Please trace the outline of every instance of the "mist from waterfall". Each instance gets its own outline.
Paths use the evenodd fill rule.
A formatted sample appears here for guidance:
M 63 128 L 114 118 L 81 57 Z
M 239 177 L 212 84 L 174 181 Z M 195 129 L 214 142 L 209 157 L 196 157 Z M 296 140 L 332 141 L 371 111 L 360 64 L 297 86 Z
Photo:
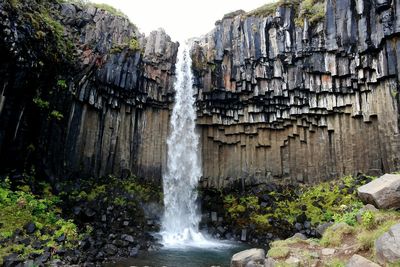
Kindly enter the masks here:
M 175 102 L 172 113 L 170 124 L 171 129 L 169 137 L 167 141 L 168 150 L 167 161 L 167 170 L 163 177 L 164 204 L 165 206 L 161 232 L 164 246 L 171 247 L 178 246 L 198 246 L 207 245 L 209 241 L 200 233 L 198 227 L 201 216 L 196 203 L 197 197 L 197 186 L 202 173 L 198 150 L 199 142 L 199 137 L 196 132 L 195 125 L 196 114 L 194 106 L 195 102 L 193 86 L 193 75 L 191 69 L 192 61 L 190 55 L 190 47 L 185 43 L 181 43 L 179 48 L 176 69 L 176 81 L 174 85 L 175 93 Z

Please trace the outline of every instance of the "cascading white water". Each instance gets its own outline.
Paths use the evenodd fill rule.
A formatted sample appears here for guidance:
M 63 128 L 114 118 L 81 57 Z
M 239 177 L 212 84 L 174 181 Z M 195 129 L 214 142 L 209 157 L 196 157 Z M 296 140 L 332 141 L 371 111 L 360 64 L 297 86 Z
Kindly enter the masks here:
M 177 78 L 174 86 L 175 92 L 175 102 L 172 113 L 170 125 L 171 125 L 171 132 L 167 142 L 168 147 L 167 166 L 167 171 L 163 177 L 164 202 L 165 208 L 161 234 L 163 238 L 164 246 L 199 246 L 208 242 L 198 230 L 198 225 L 200 221 L 200 215 L 196 203 L 197 193 L 196 188 L 202 172 L 198 150 L 199 137 L 195 130 L 195 123 L 196 115 L 194 107 L 193 84 L 191 66 L 192 62 L 190 56 L 189 46 L 183 43 L 179 48 L 176 68 Z

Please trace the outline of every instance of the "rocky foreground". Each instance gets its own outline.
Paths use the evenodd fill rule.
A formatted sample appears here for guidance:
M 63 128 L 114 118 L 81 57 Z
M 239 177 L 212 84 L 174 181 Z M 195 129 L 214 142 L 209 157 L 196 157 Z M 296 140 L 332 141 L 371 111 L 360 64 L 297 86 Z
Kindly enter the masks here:
M 298 233 L 287 239 L 272 242 L 267 253 L 262 249 L 252 249 L 240 252 L 232 256 L 231 267 L 262 267 L 285 266 L 335 266 L 358 267 L 399 266 L 400 262 L 400 214 L 393 210 L 400 209 L 400 193 L 398 189 L 400 185 L 400 175 L 393 175 L 387 174 L 358 188 L 358 196 L 367 204 L 355 213 L 353 218 L 349 217 L 344 221 L 328 224 L 324 227 L 321 239 L 308 239 L 305 235 Z

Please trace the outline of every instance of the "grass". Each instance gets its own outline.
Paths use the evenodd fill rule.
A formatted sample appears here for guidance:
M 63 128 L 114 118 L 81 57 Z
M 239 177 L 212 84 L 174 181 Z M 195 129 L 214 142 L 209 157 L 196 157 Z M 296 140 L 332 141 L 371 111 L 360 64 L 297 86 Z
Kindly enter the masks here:
M 348 235 L 352 234 L 355 232 L 355 228 L 347 224 L 342 222 L 343 223 L 333 225 L 326 230 L 320 241 L 320 245 L 327 247 L 332 247 L 339 246 L 342 242 L 345 236 Z
M 281 246 L 277 246 L 279 247 L 271 247 L 267 254 L 270 257 L 275 259 L 286 258 L 290 253 L 289 247 Z
M 99 9 L 106 11 L 115 16 L 116 16 L 128 19 L 127 18 L 127 14 L 126 16 L 122 11 L 117 9 L 110 5 L 102 3 L 90 3 L 94 6 Z
M 280 0 L 275 2 L 266 4 L 254 10 L 247 13 L 246 16 L 255 16 L 262 17 L 273 16 L 276 11 L 278 7 L 285 6 L 290 6 L 294 8 L 296 16 L 295 21 L 297 26 L 303 27 L 304 20 L 306 17 L 310 24 L 314 24 L 320 21 L 324 18 L 325 14 L 325 0 Z

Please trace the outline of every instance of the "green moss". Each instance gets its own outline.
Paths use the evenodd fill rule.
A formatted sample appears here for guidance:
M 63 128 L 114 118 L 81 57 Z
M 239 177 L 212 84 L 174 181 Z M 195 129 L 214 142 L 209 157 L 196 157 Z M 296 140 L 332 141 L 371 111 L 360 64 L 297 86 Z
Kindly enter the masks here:
M 129 48 L 134 51 L 140 50 L 140 44 L 136 38 L 132 38 L 129 42 Z
M 332 259 L 325 263 L 325 266 L 328 267 L 342 267 L 346 266 L 346 264 L 343 260 L 335 258 L 333 259 Z
M 39 97 L 35 97 L 33 100 L 33 104 L 34 102 L 36 106 L 41 109 L 48 109 L 49 107 L 49 102 L 44 100 Z
M 121 11 L 107 4 L 101 3 L 92 3 L 90 4 L 96 7 L 96 8 L 104 10 L 115 16 L 118 16 L 123 18 L 127 18 L 127 16 Z
M 247 16 L 257 16 L 262 17 L 273 16 L 276 11 L 278 7 L 285 6 L 289 6 L 293 7 L 296 15 L 295 22 L 297 26 L 304 27 L 303 22 L 306 17 L 310 23 L 314 24 L 320 21 L 324 18 L 325 14 L 325 0 L 280 0 L 275 2 L 266 4 L 254 10 L 247 13 Z
M 53 118 L 59 121 L 63 119 L 64 117 L 64 115 L 60 112 L 56 110 L 52 110 L 54 111 L 51 111 L 50 116 L 49 114 L 50 118 Z
M 276 259 L 285 258 L 290 254 L 290 250 L 289 247 L 280 246 L 276 247 L 272 246 L 274 247 L 271 247 L 267 254 L 269 258 L 270 257 Z
M 355 230 L 355 228 L 344 223 L 339 224 L 341 225 L 336 224 L 328 228 L 325 232 L 320 241 L 320 244 L 324 246 L 332 247 L 337 246 L 343 243 L 343 240 L 347 234 L 348 235 L 353 234 Z

